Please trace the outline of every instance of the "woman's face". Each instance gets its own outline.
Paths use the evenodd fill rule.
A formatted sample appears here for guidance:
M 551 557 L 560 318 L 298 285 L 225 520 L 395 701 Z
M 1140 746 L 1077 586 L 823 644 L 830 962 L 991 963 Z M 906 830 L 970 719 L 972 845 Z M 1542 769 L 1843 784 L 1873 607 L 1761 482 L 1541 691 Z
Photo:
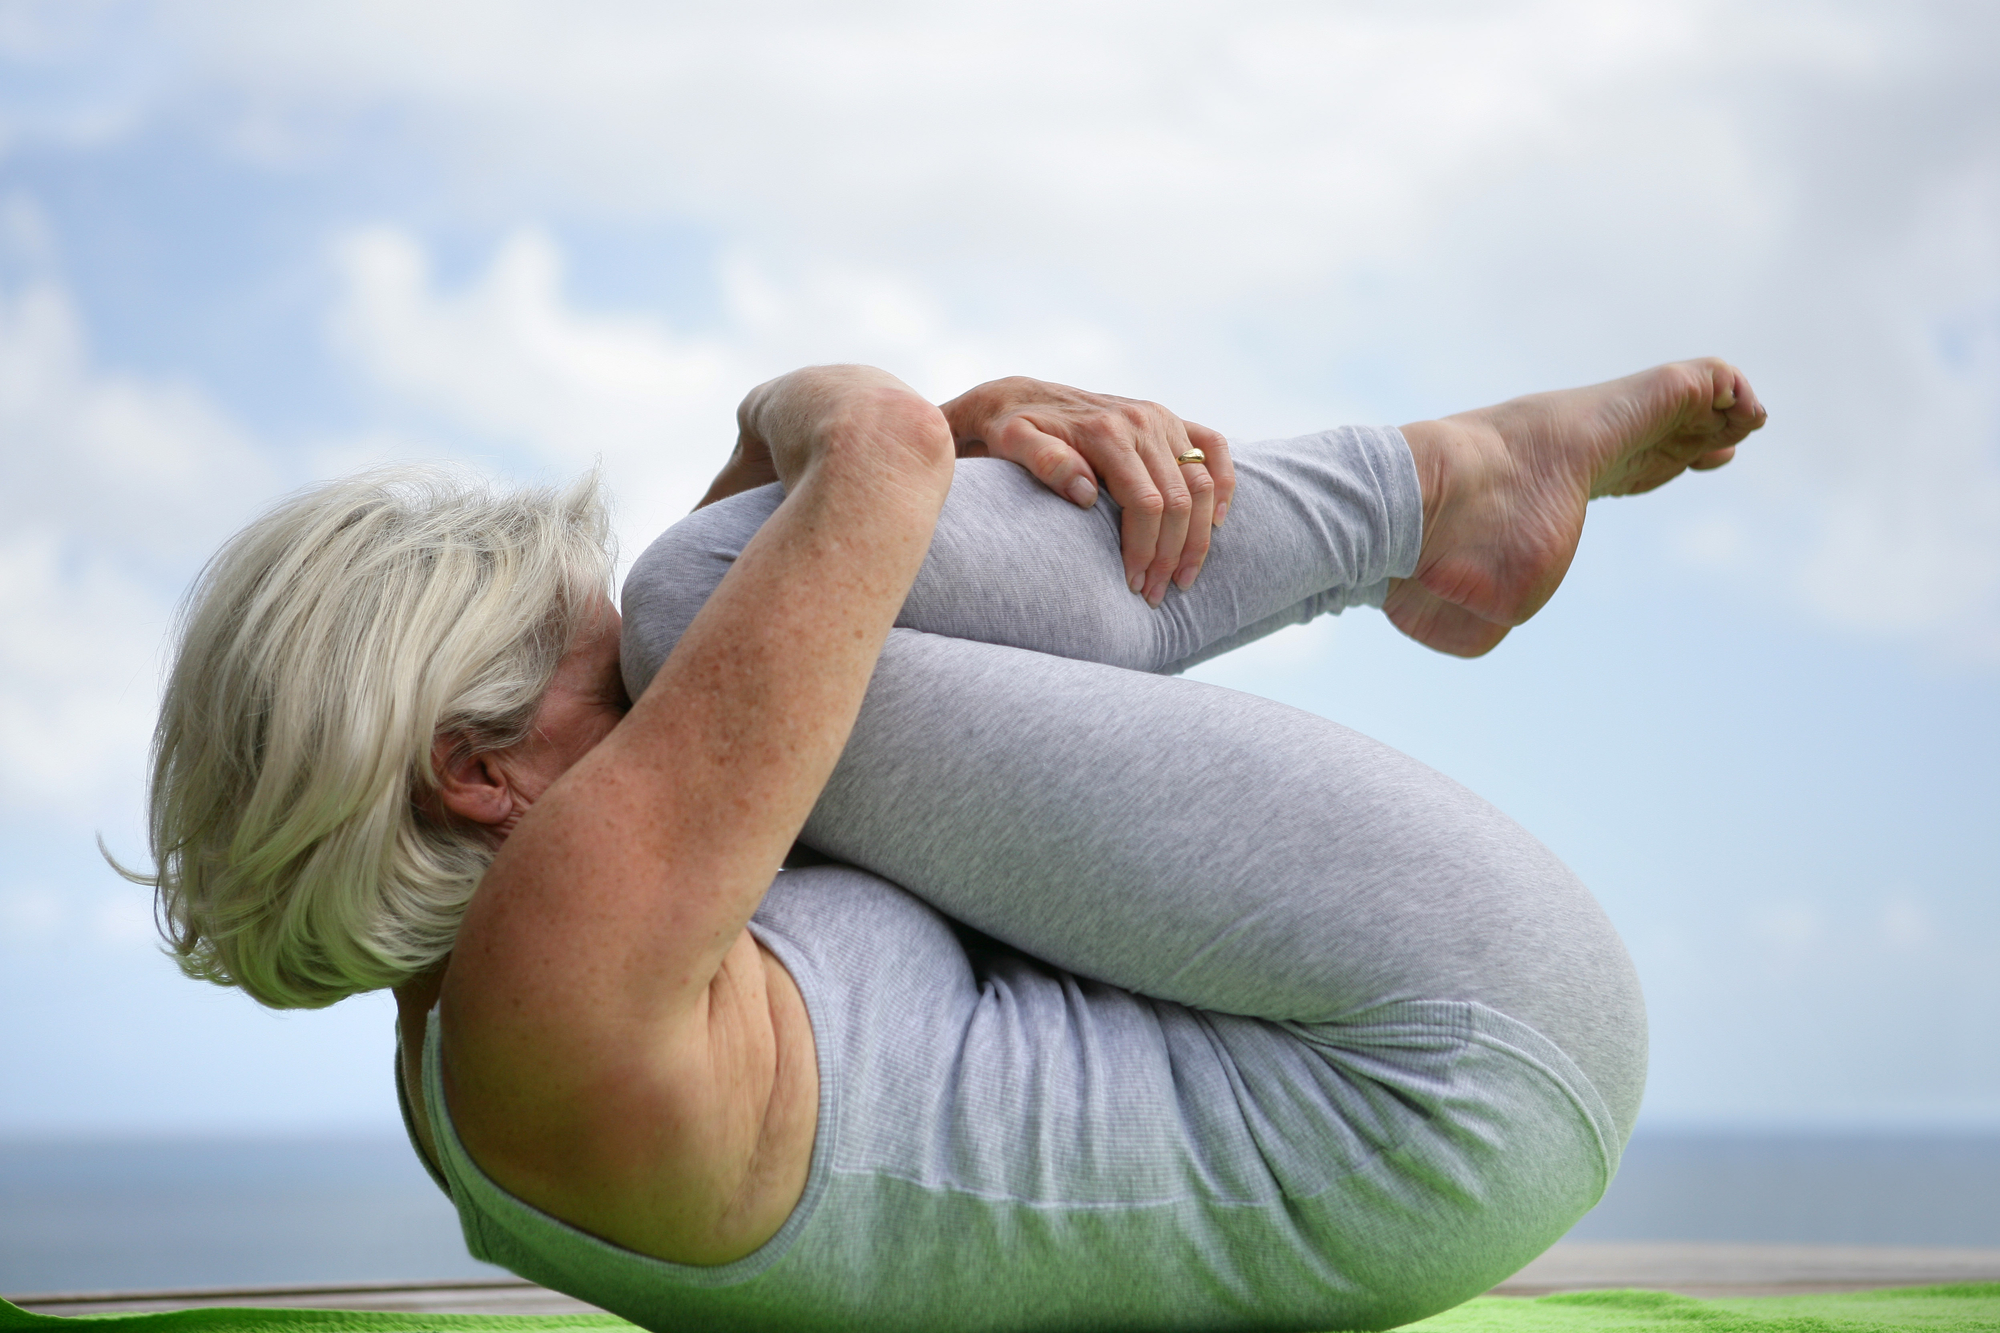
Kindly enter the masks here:
M 530 735 L 506 753 L 513 757 L 518 790 L 529 800 L 535 799 L 565 771 L 608 735 L 631 707 L 620 669 L 621 616 L 601 594 L 572 647 L 560 662 L 535 717 Z
M 435 799 L 445 813 L 486 827 L 496 839 L 505 839 L 532 805 L 575 763 L 609 734 L 631 706 L 620 673 L 621 618 L 608 599 L 599 595 L 586 617 L 574 643 L 559 663 L 526 738 L 505 750 L 468 753 L 454 751 L 451 737 L 439 736 L 434 743 L 434 759 L 442 779 Z

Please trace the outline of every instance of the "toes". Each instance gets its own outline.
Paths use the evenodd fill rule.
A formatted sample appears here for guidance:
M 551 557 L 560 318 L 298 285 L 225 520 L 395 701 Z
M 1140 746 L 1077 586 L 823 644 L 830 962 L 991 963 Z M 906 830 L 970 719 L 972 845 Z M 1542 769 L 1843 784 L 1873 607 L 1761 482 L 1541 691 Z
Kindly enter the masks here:
M 1768 413 L 1753 389 L 1739 371 L 1737 377 L 1736 410 L 1731 414 L 1736 420 L 1745 424 L 1750 431 L 1760 428 L 1768 418 Z
M 1664 373 L 1677 380 L 1685 397 L 1680 398 L 1684 410 L 1704 411 L 1727 416 L 1749 389 L 1736 367 L 1721 358 L 1704 357 L 1687 361 L 1671 363 L 1655 368 L 1654 374 Z
M 1741 370 L 1724 361 L 1712 360 L 1710 365 L 1714 387 L 1712 410 L 1725 416 L 1729 427 L 1743 427 L 1753 431 L 1762 425 L 1767 415 L 1753 388 Z

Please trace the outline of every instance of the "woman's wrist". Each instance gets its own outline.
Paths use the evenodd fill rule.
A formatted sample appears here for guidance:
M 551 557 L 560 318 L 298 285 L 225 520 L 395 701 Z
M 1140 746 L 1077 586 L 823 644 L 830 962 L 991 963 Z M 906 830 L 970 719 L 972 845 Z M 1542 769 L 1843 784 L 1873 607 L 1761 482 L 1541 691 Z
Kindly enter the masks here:
M 754 388 L 739 407 L 740 453 L 748 452 L 746 445 L 761 445 L 777 478 L 789 489 L 836 457 L 870 472 L 897 473 L 910 466 L 923 473 L 950 466 L 950 431 L 938 409 L 889 373 L 865 366 L 823 366 L 799 370 Z
M 744 444 L 740 439 L 737 449 L 712 481 L 707 491 L 694 508 L 698 509 L 743 492 L 776 482 L 778 477 L 766 454 L 758 451 L 757 462 L 746 458 Z
M 808 367 L 762 384 L 747 393 L 737 409 L 739 433 L 735 448 L 695 507 L 701 508 L 734 495 L 783 480 L 777 468 L 766 432 L 803 435 L 803 465 L 810 465 L 814 442 L 825 437 L 823 415 L 840 410 L 842 394 L 864 384 L 899 383 L 885 373 L 865 367 Z

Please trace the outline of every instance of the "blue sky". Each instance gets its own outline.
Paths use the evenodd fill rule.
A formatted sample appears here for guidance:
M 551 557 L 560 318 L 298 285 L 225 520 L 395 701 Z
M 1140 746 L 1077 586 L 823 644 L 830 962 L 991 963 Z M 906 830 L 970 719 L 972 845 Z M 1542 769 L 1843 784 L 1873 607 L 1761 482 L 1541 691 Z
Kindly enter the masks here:
M 603 460 L 628 552 L 689 506 L 728 448 L 735 399 L 757 380 L 807 361 L 872 360 L 936 396 L 1019 371 L 1151 398 L 1240 437 L 1420 417 L 1703 353 L 1735 358 L 1772 406 L 1772 424 L 1728 470 L 1595 510 L 1572 578 L 1543 616 L 1475 664 L 1427 656 L 1367 613 L 1287 633 L 1201 673 L 1308 707 L 1399 745 L 1493 798 L 1573 863 L 1603 898 L 1641 965 L 1656 1036 L 1646 1124 L 2000 1125 L 2000 171 L 2000 17 L 1980 4 L 1591 3 L 866 5 L 414 4 L 0 4 L 0 840 L 0 1133 L 295 1130 L 389 1126 L 388 1007 L 375 997 L 282 1017 L 181 977 L 153 950 L 145 898 L 102 867 L 92 838 L 138 858 L 145 746 L 174 599 L 220 540 L 289 487 L 385 457 L 452 458 L 515 476 L 558 476 Z

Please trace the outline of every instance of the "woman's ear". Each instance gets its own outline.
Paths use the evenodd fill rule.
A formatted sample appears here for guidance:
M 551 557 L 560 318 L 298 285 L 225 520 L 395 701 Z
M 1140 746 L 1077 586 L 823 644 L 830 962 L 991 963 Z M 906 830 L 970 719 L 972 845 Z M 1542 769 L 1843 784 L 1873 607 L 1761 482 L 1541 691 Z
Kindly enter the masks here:
M 483 825 L 496 826 L 503 824 L 515 813 L 514 794 L 496 752 L 480 752 L 470 749 L 460 738 L 441 735 L 434 740 L 432 762 L 439 781 L 437 800 L 449 814 Z

